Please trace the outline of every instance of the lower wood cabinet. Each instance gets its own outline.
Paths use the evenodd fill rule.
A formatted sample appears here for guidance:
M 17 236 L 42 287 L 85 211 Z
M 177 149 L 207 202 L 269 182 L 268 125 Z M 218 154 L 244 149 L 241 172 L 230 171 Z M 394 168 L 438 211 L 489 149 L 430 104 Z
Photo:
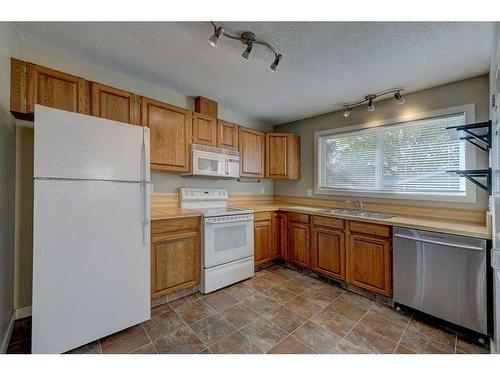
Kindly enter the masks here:
M 198 285 L 200 281 L 200 257 L 201 253 L 200 244 L 200 218 L 186 218 L 162 220 L 156 220 L 151 223 L 151 288 L 152 298 L 156 298 L 183 289 L 189 288 Z
M 312 270 L 318 273 L 324 274 L 327 276 L 342 280 L 346 280 L 346 260 L 345 235 L 343 231 L 319 227 L 313 227 L 312 231 L 311 266 Z
M 349 238 L 347 256 L 347 281 L 354 285 L 389 297 L 392 296 L 392 261 L 391 240 L 388 238 L 380 238 L 365 234 L 350 233 Z
M 271 212 L 260 212 L 255 214 L 254 225 L 254 264 L 257 265 L 263 264 L 271 261 L 274 259 L 273 244 L 272 240 L 273 236 L 272 216 Z
M 280 212 L 274 212 L 272 218 L 272 228 L 273 248 L 274 256 L 282 259 L 286 260 L 288 259 L 287 250 L 287 217 L 286 213 Z
M 310 226 L 306 223 L 289 220 L 288 225 L 288 261 L 292 263 L 303 267 L 310 268 Z

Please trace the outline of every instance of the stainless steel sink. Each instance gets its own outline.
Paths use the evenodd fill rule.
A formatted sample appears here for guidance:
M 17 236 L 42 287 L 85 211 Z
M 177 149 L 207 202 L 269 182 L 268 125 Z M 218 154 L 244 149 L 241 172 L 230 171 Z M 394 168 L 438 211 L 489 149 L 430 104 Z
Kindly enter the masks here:
M 326 212 L 331 214 L 344 216 L 363 217 L 377 219 L 389 219 L 393 217 L 395 217 L 394 216 L 383 214 L 376 212 L 365 211 L 361 211 L 342 209 L 328 209 L 330 210 L 326 210 Z

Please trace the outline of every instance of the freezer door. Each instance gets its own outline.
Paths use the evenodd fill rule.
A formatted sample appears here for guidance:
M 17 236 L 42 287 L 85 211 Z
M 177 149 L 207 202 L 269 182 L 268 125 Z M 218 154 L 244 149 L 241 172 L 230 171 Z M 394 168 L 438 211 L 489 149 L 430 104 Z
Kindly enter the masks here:
M 129 181 L 150 180 L 149 163 L 150 154 L 149 147 L 149 128 L 137 126 L 36 105 L 35 110 L 34 135 L 34 178 L 87 179 Z
M 146 234 L 148 238 L 144 242 L 141 184 L 136 183 L 99 181 L 35 180 L 34 208 L 33 290 L 32 313 L 32 353 L 61 353 L 134 325 L 150 318 L 150 255 L 148 226 Z

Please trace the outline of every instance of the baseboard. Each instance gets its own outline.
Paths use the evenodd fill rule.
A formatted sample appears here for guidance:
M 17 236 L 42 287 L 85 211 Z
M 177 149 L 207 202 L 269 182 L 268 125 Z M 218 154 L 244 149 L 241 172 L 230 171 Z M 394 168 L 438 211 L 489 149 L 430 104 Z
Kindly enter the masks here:
M 4 353 L 3 354 L 7 353 L 8 346 L 9 344 L 13 329 L 15 320 L 15 311 L 13 311 L 11 315 L 11 318 L 7 329 L 2 340 L 0 348 L 0 353 Z
M 32 307 L 30 306 L 25 306 L 27 307 L 20 308 L 15 310 L 15 320 L 23 319 L 32 315 Z

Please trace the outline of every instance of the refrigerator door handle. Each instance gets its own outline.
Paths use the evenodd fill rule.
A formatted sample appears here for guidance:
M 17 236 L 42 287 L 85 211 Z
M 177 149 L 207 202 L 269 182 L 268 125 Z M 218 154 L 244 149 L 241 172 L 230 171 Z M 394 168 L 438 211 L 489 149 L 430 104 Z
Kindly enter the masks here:
M 149 166 L 147 165 L 146 144 L 145 138 L 146 134 L 147 128 L 143 128 L 143 139 L 141 151 L 141 182 L 142 198 L 141 200 L 143 216 L 142 218 L 143 234 L 143 244 L 149 244 L 149 240 L 150 232 L 149 234 L 150 216 L 149 200 L 150 194 L 150 184 L 146 181 L 147 169 Z

